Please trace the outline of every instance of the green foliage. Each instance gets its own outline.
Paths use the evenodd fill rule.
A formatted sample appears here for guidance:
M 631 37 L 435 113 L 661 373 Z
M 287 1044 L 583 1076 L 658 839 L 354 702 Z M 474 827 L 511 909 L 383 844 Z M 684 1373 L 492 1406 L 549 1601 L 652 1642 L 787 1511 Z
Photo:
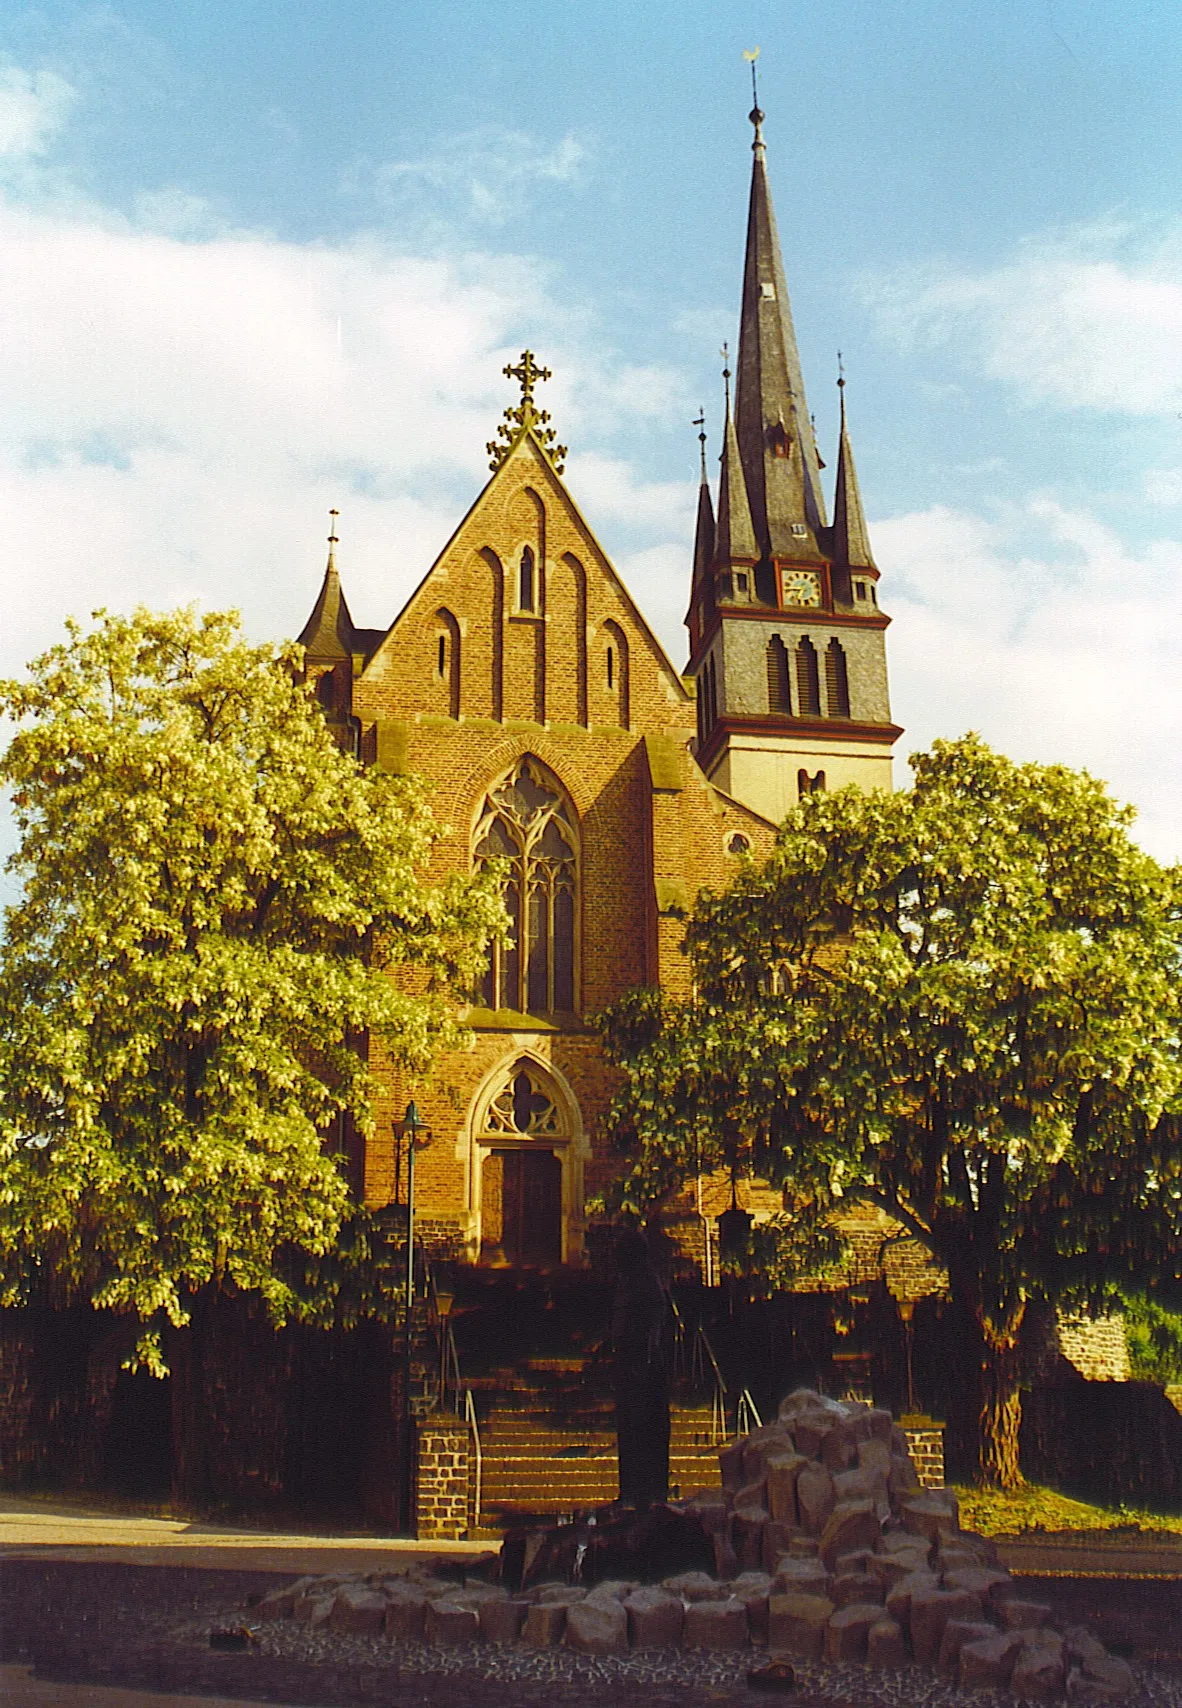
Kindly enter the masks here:
M 1126 1337 L 1133 1379 L 1155 1382 L 1163 1386 L 1182 1384 L 1182 1313 L 1172 1311 L 1152 1296 L 1144 1293 L 1125 1294 L 1123 1303 Z
M 1147 1265 L 1177 1267 L 1182 1246 L 1182 1162 L 1178 1142 L 1180 874 L 1158 866 L 1128 838 L 1129 817 L 1093 779 L 1058 766 L 1014 765 L 970 736 L 915 757 L 911 792 L 809 794 L 785 820 L 769 860 L 745 864 L 727 893 L 700 897 L 687 931 L 697 994 L 685 1003 L 651 992 L 634 993 L 600 1020 L 609 1054 L 626 1076 L 613 1116 L 631 1166 L 617 1196 L 638 1213 L 701 1171 L 744 1165 L 819 1210 L 858 1198 L 886 1210 L 949 1272 L 953 1298 L 982 1337 L 984 1361 L 1012 1356 L 1028 1296 L 1090 1300 Z
M 0 1298 L 14 1303 L 47 1279 L 54 1296 L 88 1296 L 96 1305 L 182 1325 L 188 1296 L 210 1283 L 260 1292 L 278 1321 L 301 1302 L 282 1261 L 286 1248 L 326 1255 L 347 1209 L 347 1187 L 321 1136 L 338 1117 L 369 1130 L 371 1082 L 358 1039 L 378 1036 L 408 1073 L 426 1074 L 436 1049 L 457 1043 L 455 993 L 471 986 L 503 915 L 491 881 L 478 877 L 427 887 L 420 878 L 440 835 L 417 783 L 364 769 L 337 748 L 299 679 L 300 651 L 246 645 L 234 614 L 139 613 L 128 619 L 101 613 L 89 634 L 71 623 L 67 640 L 33 663 L 28 681 L 0 683 L 0 707 L 18 727 L 0 767 L 15 804 L 21 843 L 11 862 L 24 894 L 8 912 L 0 986 L 0 1164 Z M 151 1335 L 142 1344 L 147 1362 L 159 1362 Z

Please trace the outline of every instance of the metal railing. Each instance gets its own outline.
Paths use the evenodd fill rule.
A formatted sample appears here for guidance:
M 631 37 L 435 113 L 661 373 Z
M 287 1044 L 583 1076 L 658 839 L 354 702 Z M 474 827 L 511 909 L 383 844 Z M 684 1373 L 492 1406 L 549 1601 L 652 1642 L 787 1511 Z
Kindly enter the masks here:
M 699 1324 L 695 1332 L 692 1357 L 704 1377 L 707 1360 L 713 1378 L 711 1430 L 715 1444 L 727 1439 L 727 1387 L 712 1347 L 704 1329 Z
M 741 1392 L 738 1401 L 736 1415 L 736 1432 L 739 1437 L 749 1434 L 753 1428 L 762 1427 L 762 1419 L 748 1389 L 744 1388 Z
M 471 1529 L 479 1528 L 481 1520 L 482 1500 L 482 1450 L 476 1410 L 471 1388 L 464 1388 L 463 1415 L 471 1433 L 473 1448 L 474 1483 L 473 1494 L 473 1516 Z

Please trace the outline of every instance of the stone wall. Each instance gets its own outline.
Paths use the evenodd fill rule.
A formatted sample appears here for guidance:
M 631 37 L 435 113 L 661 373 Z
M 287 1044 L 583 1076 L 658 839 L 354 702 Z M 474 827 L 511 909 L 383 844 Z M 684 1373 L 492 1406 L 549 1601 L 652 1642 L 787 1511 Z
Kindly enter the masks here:
M 470 1441 L 467 1424 L 449 1414 L 434 1414 L 419 1420 L 415 1492 L 416 1533 L 421 1540 L 457 1540 L 468 1533 L 471 1465 Z
M 930 1420 L 922 1424 L 909 1425 L 905 1420 L 901 1426 L 921 1489 L 943 1488 L 945 1484 L 944 1425 Z
M 1059 1351 L 1087 1381 L 1129 1382 L 1131 1375 L 1123 1315 L 1117 1313 L 1093 1318 L 1081 1313 L 1072 1315 L 1060 1314 L 1057 1324 L 1057 1341 Z

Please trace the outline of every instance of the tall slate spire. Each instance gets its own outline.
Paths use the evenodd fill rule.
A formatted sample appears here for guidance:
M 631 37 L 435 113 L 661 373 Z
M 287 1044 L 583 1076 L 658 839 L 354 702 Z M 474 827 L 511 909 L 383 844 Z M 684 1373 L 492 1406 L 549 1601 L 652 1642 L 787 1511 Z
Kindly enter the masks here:
M 736 405 L 736 427 L 756 534 L 764 553 L 778 558 L 807 559 L 823 557 L 825 514 L 818 455 L 808 410 L 774 214 L 766 174 L 766 150 L 761 129 L 764 115 L 756 104 L 750 116 L 755 132 L 741 316 Z
M 849 570 L 856 568 L 875 569 L 848 430 L 845 400 L 845 381 L 843 376 L 838 379 L 840 398 L 840 440 L 835 489 L 834 520 L 832 533 L 834 566 L 833 577 L 835 598 L 839 604 L 853 603 Z

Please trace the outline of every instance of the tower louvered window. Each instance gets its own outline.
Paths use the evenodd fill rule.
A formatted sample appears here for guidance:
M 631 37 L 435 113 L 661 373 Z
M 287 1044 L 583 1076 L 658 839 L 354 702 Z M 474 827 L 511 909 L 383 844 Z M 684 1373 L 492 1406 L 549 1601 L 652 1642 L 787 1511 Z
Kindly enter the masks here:
M 825 656 L 825 676 L 827 712 L 830 717 L 850 717 L 847 663 L 844 650 L 836 638 L 831 638 Z
M 787 650 L 779 636 L 773 636 L 768 644 L 767 653 L 768 700 L 769 712 L 773 714 L 791 715 L 791 702 L 789 660 Z
M 820 716 L 819 674 L 817 653 L 810 639 L 806 636 L 799 642 L 796 653 L 796 683 L 799 714 L 803 716 Z
M 574 812 L 553 775 L 534 757 L 526 755 L 507 779 L 486 795 L 474 841 L 474 856 L 479 865 L 496 858 L 507 862 L 507 876 L 503 895 L 511 926 L 511 942 L 493 946 L 479 995 L 484 1007 L 534 1013 L 575 1011 L 575 937 L 578 860 Z

